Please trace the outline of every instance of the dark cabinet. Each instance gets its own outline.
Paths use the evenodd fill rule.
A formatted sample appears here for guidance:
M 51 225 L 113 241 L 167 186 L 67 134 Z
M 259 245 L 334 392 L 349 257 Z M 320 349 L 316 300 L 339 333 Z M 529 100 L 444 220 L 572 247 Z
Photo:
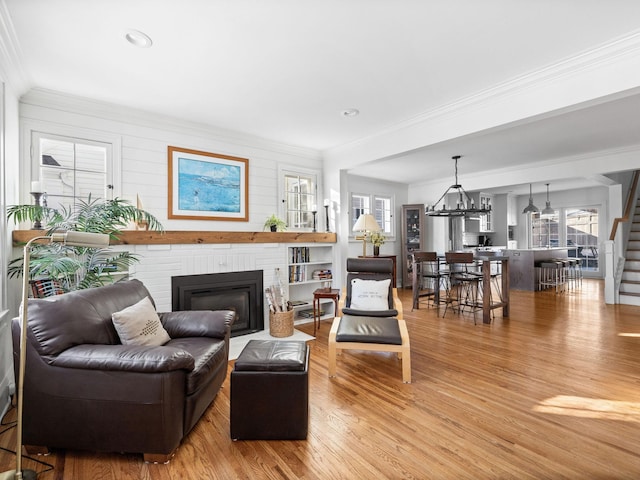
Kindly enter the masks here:
M 425 238 L 424 240 L 425 226 L 425 208 L 423 204 L 402 205 L 402 287 L 410 287 L 412 274 L 411 267 L 411 252 L 424 250 Z

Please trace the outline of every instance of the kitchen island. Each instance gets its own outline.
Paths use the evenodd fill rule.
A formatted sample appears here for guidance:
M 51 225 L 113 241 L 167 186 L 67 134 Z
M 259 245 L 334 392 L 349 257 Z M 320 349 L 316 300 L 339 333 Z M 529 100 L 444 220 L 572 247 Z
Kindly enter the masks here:
M 538 290 L 537 275 L 535 264 L 540 261 L 550 260 L 558 258 L 563 259 L 568 258 L 568 248 L 558 247 L 556 248 L 513 249 L 503 250 L 502 255 L 509 257 L 509 272 L 510 288 L 514 289 L 534 291 Z

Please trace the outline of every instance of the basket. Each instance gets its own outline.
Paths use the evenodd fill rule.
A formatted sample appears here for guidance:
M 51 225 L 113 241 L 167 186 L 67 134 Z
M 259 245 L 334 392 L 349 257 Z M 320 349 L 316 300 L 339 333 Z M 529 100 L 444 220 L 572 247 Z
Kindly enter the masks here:
M 284 312 L 269 312 L 270 331 L 270 335 L 274 337 L 285 337 L 293 335 L 293 328 L 294 310 L 289 310 Z

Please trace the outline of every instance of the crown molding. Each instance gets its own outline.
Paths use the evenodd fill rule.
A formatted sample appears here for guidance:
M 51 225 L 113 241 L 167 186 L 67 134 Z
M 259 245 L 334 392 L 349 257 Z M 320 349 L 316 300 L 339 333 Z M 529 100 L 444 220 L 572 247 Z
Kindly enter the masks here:
M 0 0 L 0 79 L 2 79 L 8 84 L 19 94 L 28 90 L 30 82 L 20 60 L 21 56 L 21 50 L 9 12 L 7 8 L 5 0 Z
M 463 116 L 466 112 L 486 109 L 493 104 L 505 102 L 512 98 L 544 85 L 548 85 L 563 79 L 576 76 L 583 72 L 610 65 L 627 58 L 640 57 L 640 29 L 628 34 L 617 38 L 593 48 L 554 63 L 542 68 L 520 75 L 450 103 L 442 105 L 390 126 L 376 133 L 351 142 L 324 150 L 325 155 L 331 155 L 361 147 L 382 136 L 395 133 L 421 124 L 438 122 L 448 118 Z

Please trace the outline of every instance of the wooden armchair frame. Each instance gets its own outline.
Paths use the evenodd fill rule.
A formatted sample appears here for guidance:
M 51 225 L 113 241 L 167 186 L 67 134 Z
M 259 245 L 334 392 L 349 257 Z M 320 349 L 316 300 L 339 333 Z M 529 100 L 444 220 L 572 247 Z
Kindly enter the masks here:
M 397 288 L 393 287 L 391 291 L 393 306 L 397 312 L 396 317 L 380 317 L 383 322 L 391 318 L 397 321 L 400 333 L 401 344 L 394 344 L 358 341 L 349 342 L 337 341 L 337 335 L 343 315 L 342 311 L 349 297 L 345 287 L 339 303 L 339 308 L 329 333 L 328 346 L 328 369 L 330 377 L 335 377 L 337 368 L 337 355 L 344 350 L 358 350 L 388 352 L 396 352 L 402 363 L 402 375 L 404 383 L 411 383 L 411 372 L 410 341 L 406 323 L 403 317 L 403 307 L 397 293 Z M 347 270 L 352 272 L 363 273 L 366 279 L 366 270 L 350 270 L 350 263 L 362 268 L 364 259 L 347 259 Z M 374 262 L 387 262 L 391 266 L 393 262 L 389 259 L 365 259 Z M 375 272 L 380 273 L 380 268 L 387 270 L 386 266 L 373 266 Z M 388 271 L 390 276 L 392 265 Z M 357 262 L 350 262 L 350 260 L 357 260 Z

